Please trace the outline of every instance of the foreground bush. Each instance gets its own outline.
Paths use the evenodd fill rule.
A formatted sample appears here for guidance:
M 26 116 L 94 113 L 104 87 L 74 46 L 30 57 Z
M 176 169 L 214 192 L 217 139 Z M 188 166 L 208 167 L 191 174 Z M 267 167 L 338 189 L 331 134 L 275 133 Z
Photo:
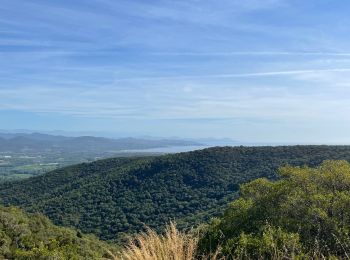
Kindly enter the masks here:
M 79 259 L 101 259 L 106 256 L 108 256 L 107 252 L 114 249 L 109 245 L 100 241 L 93 236 L 86 236 L 72 229 L 59 227 L 55 226 L 44 216 L 37 214 L 28 214 L 17 208 L 13 207 L 0 207 L 0 259 L 23 259 L 27 260 L 54 259 L 68 259 L 72 260 Z
M 284 167 L 280 169 L 280 181 L 272 182 L 265 179 L 258 179 L 242 186 L 240 192 L 240 198 L 232 203 L 221 218 L 213 221 L 206 230 L 199 243 L 200 253 L 210 253 L 213 248 L 222 248 L 221 256 L 231 259 L 268 259 L 323 258 L 335 257 L 349 259 L 350 253 L 350 242 L 349 238 L 350 224 L 350 164 L 345 161 L 325 161 L 319 168 L 297 167 Z

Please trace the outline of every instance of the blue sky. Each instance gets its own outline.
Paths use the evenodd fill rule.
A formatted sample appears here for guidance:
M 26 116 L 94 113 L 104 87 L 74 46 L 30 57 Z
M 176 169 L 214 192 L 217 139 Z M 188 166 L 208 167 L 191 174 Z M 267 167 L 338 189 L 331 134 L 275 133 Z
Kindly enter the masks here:
M 100 0 L 2 0 L 0 8 L 0 119 L 0 129 L 20 129 L 112 132 L 116 134 L 193 137 L 226 137 L 249 142 L 323 143 L 350 143 L 350 18 L 350 2 L 335 0 L 244 0 L 174 0 L 170 1 Z

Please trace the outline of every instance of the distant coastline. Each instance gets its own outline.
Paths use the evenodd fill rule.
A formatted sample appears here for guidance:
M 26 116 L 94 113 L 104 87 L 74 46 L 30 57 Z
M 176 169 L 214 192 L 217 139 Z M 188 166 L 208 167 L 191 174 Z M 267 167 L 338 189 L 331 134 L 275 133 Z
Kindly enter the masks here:
M 204 149 L 207 148 L 211 147 L 213 146 L 204 145 L 201 145 L 197 146 L 181 146 L 161 147 L 156 148 L 140 149 L 129 149 L 120 151 L 120 152 L 127 153 L 134 152 L 139 153 L 137 152 L 144 153 L 173 153 L 186 152 Z

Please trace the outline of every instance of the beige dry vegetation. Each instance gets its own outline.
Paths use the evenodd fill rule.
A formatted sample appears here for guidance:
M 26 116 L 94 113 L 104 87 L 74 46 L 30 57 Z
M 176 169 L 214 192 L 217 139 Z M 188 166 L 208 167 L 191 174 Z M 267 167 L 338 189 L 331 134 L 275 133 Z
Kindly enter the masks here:
M 127 245 L 119 255 L 114 256 L 114 260 L 192 260 L 196 259 L 196 252 L 198 240 L 196 236 L 191 235 L 178 231 L 174 223 L 170 223 L 166 228 L 164 235 L 159 235 L 153 230 L 148 228 L 146 232 L 139 235 Z

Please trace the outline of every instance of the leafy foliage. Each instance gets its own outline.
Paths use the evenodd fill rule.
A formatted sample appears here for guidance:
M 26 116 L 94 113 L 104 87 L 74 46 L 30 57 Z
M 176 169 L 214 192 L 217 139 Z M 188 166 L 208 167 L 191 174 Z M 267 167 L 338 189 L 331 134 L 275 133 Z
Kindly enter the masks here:
M 280 165 L 319 165 L 324 159 L 345 159 L 350 161 L 350 146 L 291 146 L 289 147 L 236 147 L 212 148 L 193 152 L 155 157 L 135 158 L 117 158 L 82 164 L 57 170 L 47 174 L 26 180 L 0 185 L 0 197 L 5 205 L 18 205 L 32 212 L 40 212 L 46 215 L 56 224 L 76 227 L 87 233 L 93 233 L 104 239 L 123 238 L 125 234 L 133 234 L 144 230 L 145 224 L 160 231 L 169 220 L 176 219 L 179 227 L 184 228 L 208 221 L 211 217 L 220 215 L 229 202 L 236 198 L 239 185 L 260 177 L 276 179 L 276 171 Z M 241 200 L 236 203 L 243 203 L 241 207 L 248 207 L 249 203 Z M 263 180 L 269 188 L 270 183 Z
M 240 192 L 240 198 L 232 203 L 225 212 L 222 218 L 214 220 L 207 228 L 200 242 L 201 251 L 208 253 L 213 248 L 222 248 L 222 254 L 230 258 L 261 259 L 293 259 L 297 257 L 315 258 L 320 259 L 330 257 L 347 258 L 350 251 L 350 164 L 345 161 L 326 161 L 317 168 L 287 166 L 280 169 L 280 174 L 283 178 L 275 182 L 264 179 L 258 179 L 242 186 Z
M 36 259 L 101 259 L 108 251 L 113 250 L 110 245 L 100 241 L 96 237 L 83 235 L 79 232 L 68 228 L 54 226 L 46 217 L 38 214 L 27 214 L 15 207 L 0 207 L 0 259 Z

